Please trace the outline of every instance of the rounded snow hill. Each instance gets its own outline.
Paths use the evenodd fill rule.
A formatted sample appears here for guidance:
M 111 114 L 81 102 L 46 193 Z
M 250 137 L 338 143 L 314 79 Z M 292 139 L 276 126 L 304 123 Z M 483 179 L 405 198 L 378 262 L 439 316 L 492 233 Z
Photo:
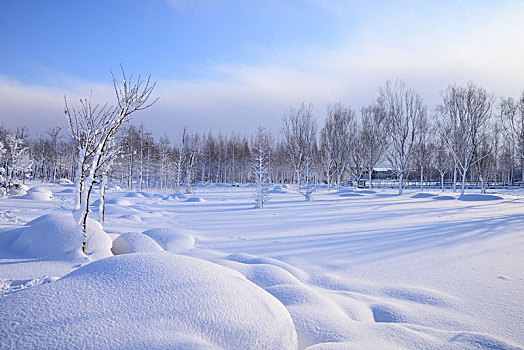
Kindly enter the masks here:
M 193 249 L 195 242 L 194 236 L 180 232 L 178 232 L 170 228 L 157 228 L 144 231 L 143 234 L 150 237 L 160 245 L 164 250 L 176 253 L 187 251 Z
M 48 214 L 40 217 L 26 224 L 21 230 L 19 235 L 12 243 L 11 248 L 16 252 L 24 257 L 37 258 L 48 258 L 56 260 L 69 260 L 77 257 L 84 256 L 81 250 L 82 244 L 82 238 L 72 214 Z M 111 250 L 112 242 L 110 237 L 103 230 L 101 224 L 89 218 L 88 223 L 88 231 L 90 238 L 87 247 L 87 251 L 90 256 L 95 259 L 101 259 L 112 255 Z
M 161 252 L 165 250 L 153 239 L 145 234 L 133 232 L 129 232 L 120 235 L 113 241 L 113 245 L 112 250 L 113 254 L 117 255 L 135 253 L 148 253 Z
M 289 313 L 278 300 L 249 281 L 236 271 L 199 259 L 164 252 L 152 254 L 129 254 L 112 257 L 91 263 L 54 282 L 18 292 L 0 299 L 0 343 L 12 348 L 83 348 L 87 349 L 116 348 L 143 349 L 147 348 L 206 349 L 297 349 L 297 335 Z
M 40 187 L 33 187 L 26 192 L 28 193 L 21 198 L 27 199 L 31 199 L 41 201 L 47 201 L 51 200 L 53 196 L 52 192 L 48 189 Z

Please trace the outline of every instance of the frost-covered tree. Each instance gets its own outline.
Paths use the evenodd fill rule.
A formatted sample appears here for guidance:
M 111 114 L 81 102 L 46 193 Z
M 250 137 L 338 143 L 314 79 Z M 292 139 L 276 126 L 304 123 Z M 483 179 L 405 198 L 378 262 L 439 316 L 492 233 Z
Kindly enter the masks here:
M 7 174 L 6 178 L 7 182 L 7 187 L 11 187 L 15 183 L 21 179 L 24 182 L 26 174 L 30 172 L 32 168 L 33 160 L 30 153 L 30 148 L 25 144 L 24 135 L 9 135 L 6 137 L 7 155 Z
M 372 189 L 372 174 L 375 167 L 382 157 L 388 146 L 387 137 L 386 112 L 383 101 L 379 99 L 371 105 L 362 108 L 361 113 L 362 134 L 361 141 L 364 153 L 363 159 L 363 163 L 368 174 L 368 187 Z
M 312 115 L 313 105 L 304 103 L 298 108 L 290 108 L 286 113 L 283 119 L 283 126 L 282 130 L 283 138 L 282 142 L 284 149 L 293 168 L 295 173 L 297 185 L 297 189 L 300 193 L 302 189 L 302 181 L 307 182 L 308 188 L 304 193 L 306 200 L 311 198 L 310 186 L 311 182 L 311 174 L 314 152 L 316 144 L 316 124 Z
M 264 205 L 270 198 L 267 187 L 269 168 L 270 137 L 268 132 L 263 127 L 259 126 L 252 142 L 253 157 L 252 162 L 252 169 L 255 186 L 254 196 L 255 198 L 255 206 L 262 209 Z
M 512 141 L 513 146 L 520 160 L 521 176 L 522 181 L 524 181 L 524 90 L 523 90 L 520 97 L 516 100 L 512 98 L 503 98 L 499 106 L 500 112 L 500 117 L 504 129 L 504 133 L 507 138 Z
M 150 76 L 144 81 L 139 75 L 135 82 L 131 75 L 128 79 L 122 67 L 122 75 L 123 81 L 121 85 L 111 72 L 116 99 L 116 105 L 105 104 L 101 106 L 92 104 L 91 99 L 81 99 L 79 109 L 69 107 L 65 98 L 65 113 L 68 120 L 72 135 L 77 144 L 78 152 L 77 174 L 75 195 L 76 199 L 73 214 L 83 237 L 82 251 L 87 254 L 86 248 L 89 237 L 87 230 L 87 222 L 89 211 L 90 196 L 97 177 L 106 174 L 107 167 L 117 154 L 114 139 L 121 126 L 130 119 L 133 113 L 150 107 L 156 100 L 149 102 L 155 83 L 150 83 Z
M 480 155 L 477 151 L 481 137 L 492 115 L 493 97 L 485 89 L 477 87 L 474 84 L 470 83 L 465 86 L 459 86 L 453 85 L 448 87 L 446 91 L 442 94 L 442 104 L 437 107 L 443 126 L 441 130 L 445 133 L 444 137 L 448 149 L 453 157 L 455 164 L 461 175 L 461 195 L 464 195 L 468 171 L 479 161 L 487 155 Z
M 193 187 L 195 179 L 197 163 L 199 152 L 199 147 L 200 139 L 198 134 L 191 135 L 184 132 L 182 143 L 182 149 L 184 160 L 184 181 L 187 193 L 191 195 L 194 191 L 194 187 Z
M 2 165 L 6 163 L 4 160 L 6 152 L 7 154 L 7 150 L 4 146 L 3 142 L 1 140 L 0 142 L 0 187 L 2 187 L 4 191 L 3 195 L 7 196 L 7 187 L 5 181 L 6 181 L 5 177 L 6 169 Z
M 398 81 L 393 84 L 388 81 L 385 86 L 379 90 L 380 97 L 384 102 L 387 120 L 386 124 L 390 142 L 390 146 L 388 150 L 388 158 L 399 180 L 399 194 L 403 193 L 403 180 L 407 172 L 410 159 L 415 149 L 416 141 L 420 119 L 426 116 L 427 107 L 423 103 L 421 97 L 413 90 L 406 88 L 403 82 Z
M 340 103 L 328 106 L 327 116 L 323 127 L 320 133 L 321 143 L 320 143 L 326 157 L 331 158 L 328 162 L 331 166 L 333 172 L 337 178 L 337 190 L 340 191 L 342 181 L 342 177 L 348 166 L 351 159 L 351 146 L 354 141 L 355 135 L 355 130 L 352 123 L 354 118 L 354 112 L 348 107 L 344 106 Z

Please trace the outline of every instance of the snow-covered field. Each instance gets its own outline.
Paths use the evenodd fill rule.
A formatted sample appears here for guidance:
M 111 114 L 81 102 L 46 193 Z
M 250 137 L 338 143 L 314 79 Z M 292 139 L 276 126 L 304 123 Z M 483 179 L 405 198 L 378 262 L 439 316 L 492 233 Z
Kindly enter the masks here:
M 275 186 L 264 209 L 253 209 L 252 187 L 198 186 L 194 195 L 109 191 L 104 228 L 91 221 L 93 255 L 87 258 L 77 251 L 82 238 L 75 236 L 72 216 L 73 188 L 69 185 L 29 184 L 40 188 L 20 198 L 0 198 L 0 348 L 80 348 L 277 349 L 508 349 L 524 347 L 524 196 L 517 194 L 467 195 L 460 199 L 453 193 L 408 191 L 400 197 L 392 189 L 370 190 L 346 189 L 340 192 L 321 190 L 310 203 L 287 187 Z

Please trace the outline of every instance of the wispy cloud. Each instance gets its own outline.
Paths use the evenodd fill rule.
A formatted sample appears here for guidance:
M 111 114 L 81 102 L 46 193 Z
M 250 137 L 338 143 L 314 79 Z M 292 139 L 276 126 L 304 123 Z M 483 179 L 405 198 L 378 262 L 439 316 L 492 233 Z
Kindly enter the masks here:
M 249 133 L 260 124 L 278 131 L 284 110 L 303 101 L 315 103 L 315 112 L 320 122 L 324 118 L 326 103 L 341 100 L 357 109 L 375 99 L 377 89 L 388 79 L 400 78 L 406 80 L 407 85 L 418 90 L 432 108 L 439 100 L 439 92 L 452 82 L 461 84 L 472 81 L 499 95 L 516 96 L 524 87 L 524 45 L 520 44 L 524 26 L 520 18 L 524 10 L 524 2 L 500 2 L 496 7 L 465 5 L 428 6 L 418 9 L 383 8 L 384 13 L 377 15 L 360 8 L 368 17 L 360 19 L 359 24 L 348 31 L 346 42 L 337 48 L 304 47 L 270 52 L 259 64 L 230 65 L 219 62 L 206 67 L 214 78 L 203 80 L 168 81 L 159 76 L 156 94 L 161 98 L 153 108 L 137 115 L 137 120 L 145 121 L 155 133 L 177 133 L 184 126 L 205 132 L 211 129 L 224 132 L 238 130 Z M 80 82 L 61 88 L 51 87 L 27 86 L 5 78 L 0 78 L 0 108 L 7 117 L 8 126 L 30 125 L 35 118 L 53 124 L 63 123 L 63 93 L 79 98 L 87 95 L 91 89 L 100 96 L 100 100 L 112 100 L 110 86 Z M 337 6 L 337 2 L 329 2 L 330 10 Z

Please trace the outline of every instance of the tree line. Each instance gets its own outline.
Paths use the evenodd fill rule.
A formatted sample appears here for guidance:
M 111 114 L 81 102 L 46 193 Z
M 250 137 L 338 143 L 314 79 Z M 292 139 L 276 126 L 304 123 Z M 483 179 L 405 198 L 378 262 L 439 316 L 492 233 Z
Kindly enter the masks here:
M 490 182 L 512 183 L 524 180 L 524 92 L 517 98 L 499 98 L 472 83 L 463 86 L 451 85 L 441 93 L 441 102 L 430 110 L 419 94 L 400 81 L 385 83 L 371 103 L 357 110 L 340 102 L 327 105 L 325 121 L 319 125 L 314 117 L 312 104 L 306 103 L 285 110 L 280 129 L 273 131 L 260 127 L 250 135 L 233 131 L 229 134 L 201 133 L 184 130 L 178 135 L 154 137 L 144 123 L 131 124 L 127 114 L 123 118 L 118 114 L 123 106 L 112 107 L 118 118 L 109 122 L 118 124 L 104 144 L 112 155 L 88 173 L 89 186 L 108 181 L 130 190 L 147 191 L 185 191 L 192 194 L 195 183 L 294 183 L 307 200 L 319 184 L 327 184 L 328 188 L 340 188 L 346 180 L 365 180 L 370 188 L 376 167 L 389 167 L 401 194 L 405 179 L 418 179 L 422 190 L 425 181 L 439 181 L 443 189 L 445 182 L 450 182 L 464 194 L 468 181 L 478 182 L 483 193 Z M 91 162 L 96 153 L 83 155 L 98 136 L 85 134 L 90 125 L 79 125 L 88 121 L 87 116 L 105 115 L 107 107 L 94 106 L 86 98 L 75 112 L 66 105 L 66 113 L 69 117 L 70 128 L 55 127 L 36 137 L 31 137 L 25 127 L 11 131 L 0 125 L 0 176 L 5 192 L 26 179 L 55 182 L 77 179 L 84 165 L 77 164 L 83 157 Z M 131 103 L 131 112 L 148 107 L 138 100 Z M 117 101 L 126 101 L 124 96 L 117 96 Z M 150 85 L 144 93 L 152 93 Z

